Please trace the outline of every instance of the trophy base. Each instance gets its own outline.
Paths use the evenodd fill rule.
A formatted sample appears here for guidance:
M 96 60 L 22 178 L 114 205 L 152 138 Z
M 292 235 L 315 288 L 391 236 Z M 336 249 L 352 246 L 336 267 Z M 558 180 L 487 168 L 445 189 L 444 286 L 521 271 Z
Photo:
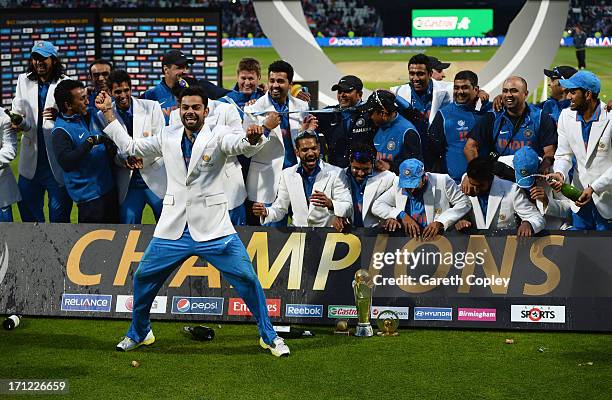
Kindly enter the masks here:
M 355 331 L 355 336 L 360 337 L 370 337 L 374 336 L 372 327 L 370 323 L 358 323 L 358 324 Z
M 376 333 L 378 334 L 376 335 L 381 336 L 389 337 L 393 336 L 397 336 L 400 334 L 397 332 L 384 332 L 380 331 Z
M 334 331 L 334 335 L 339 335 L 350 336 L 350 331 L 346 330 L 347 331 Z

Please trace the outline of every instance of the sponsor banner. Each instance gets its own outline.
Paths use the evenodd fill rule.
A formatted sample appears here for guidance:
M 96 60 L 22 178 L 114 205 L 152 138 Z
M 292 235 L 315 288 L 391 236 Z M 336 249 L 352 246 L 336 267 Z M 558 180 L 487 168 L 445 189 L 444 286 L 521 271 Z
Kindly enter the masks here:
M 492 322 L 496 322 L 496 309 L 486 308 L 458 308 L 457 317 L 457 321 L 471 321 Z
M 224 298 L 214 297 L 188 297 L 174 296 L 172 300 L 172 305 L 171 314 L 189 314 L 212 315 L 223 315 L 223 310 Z
M 112 295 L 84 294 L 71 294 L 65 293 L 62 294 L 61 307 L 62 311 L 96 312 L 111 312 Z
M 391 311 L 395 312 L 400 320 L 409 320 L 409 307 L 385 306 L 371 306 L 371 319 L 377 319 L 381 312 L 387 311 Z
M 316 318 L 323 318 L 323 305 L 299 304 L 286 304 L 285 312 L 285 316 L 288 317 Z
M 344 305 L 329 305 L 328 308 L 328 318 L 358 318 L 356 306 Z
M 493 9 L 412 9 L 412 34 L 416 37 L 428 36 L 433 37 L 445 37 L 454 36 L 459 37 L 480 36 L 484 36 L 493 29 Z
M 453 318 L 452 313 L 452 308 L 432 307 L 414 307 L 414 320 L 417 321 L 452 321 Z
M 409 308 L 409 319 L 401 319 L 401 326 L 457 327 L 591 331 L 612 331 L 612 319 L 600 318 L 612 311 L 612 271 L 608 267 L 612 254 L 609 244 L 612 233 L 554 231 L 519 241 L 515 234 L 482 232 L 471 235 L 448 234 L 435 240 L 423 242 L 398 235 L 386 235 L 375 229 L 358 228 L 342 236 L 330 229 L 237 227 L 238 235 L 245 246 L 269 303 L 270 313 L 280 323 L 332 324 L 336 318 L 357 318 L 351 282 L 357 269 L 368 268 L 377 285 L 373 298 L 374 310 L 390 307 Z M 127 319 L 131 307 L 126 294 L 133 293 L 133 276 L 155 229 L 154 225 L 45 224 L 5 223 L 0 231 L 0 314 L 20 313 L 36 316 L 80 316 Z M 152 319 L 183 320 L 244 321 L 249 309 L 239 300 L 228 301 L 235 292 L 217 269 L 198 257 L 191 257 L 182 263 L 156 294 L 162 298 L 153 310 Z M 511 317 L 511 305 L 555 304 L 532 312 L 524 306 Z M 40 260 L 45 260 L 46 269 L 40 270 Z M 494 320 L 489 310 L 496 310 Z
M 230 298 L 228 304 L 228 315 L 237 316 L 252 316 L 252 314 L 242 299 L 238 298 Z M 266 299 L 268 311 L 268 315 L 271 317 L 281 317 L 281 299 L 271 299 Z
M 588 47 L 612 47 L 612 37 L 590 37 L 586 39 L 585 45 Z M 574 45 L 573 37 L 569 36 L 560 40 L 560 45 L 566 47 Z
M 511 322 L 543 323 L 565 323 L 565 306 L 535 305 L 511 305 Z
M 473 47 L 500 46 L 503 42 L 504 36 L 490 37 L 475 36 L 457 37 L 436 37 L 424 36 L 422 37 L 355 37 L 351 38 L 345 37 L 315 38 L 315 40 L 320 47 L 430 47 L 434 46 Z M 221 40 L 222 48 L 261 48 L 272 47 L 270 40 L 266 38 L 225 38 Z
M 133 309 L 133 295 L 117 295 L 116 300 L 116 304 L 115 311 L 123 313 L 132 313 Z M 150 309 L 150 313 L 155 314 L 165 314 L 167 307 L 167 296 L 156 296 Z

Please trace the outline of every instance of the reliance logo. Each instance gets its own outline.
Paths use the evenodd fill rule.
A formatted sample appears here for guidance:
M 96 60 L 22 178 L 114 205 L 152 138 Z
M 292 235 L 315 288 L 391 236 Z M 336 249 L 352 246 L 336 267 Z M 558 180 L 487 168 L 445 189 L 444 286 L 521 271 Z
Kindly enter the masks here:
M 84 294 L 67 294 L 62 294 L 61 311 L 102 312 L 111 312 L 112 295 Z

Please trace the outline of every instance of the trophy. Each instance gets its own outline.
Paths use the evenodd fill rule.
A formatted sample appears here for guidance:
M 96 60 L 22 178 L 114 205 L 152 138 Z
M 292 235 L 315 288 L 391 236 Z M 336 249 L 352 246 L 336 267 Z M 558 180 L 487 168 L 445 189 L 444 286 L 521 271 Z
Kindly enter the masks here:
M 358 316 L 358 324 L 355 332 L 355 336 L 365 337 L 369 337 L 373 336 L 373 330 L 369 321 L 372 301 L 372 295 L 374 284 L 368 271 L 360 268 L 355 274 L 354 279 L 352 283 Z
M 388 310 L 383 310 L 379 315 L 376 321 L 379 331 L 377 334 L 379 336 L 398 336 L 397 329 L 399 325 L 399 316 L 394 311 Z

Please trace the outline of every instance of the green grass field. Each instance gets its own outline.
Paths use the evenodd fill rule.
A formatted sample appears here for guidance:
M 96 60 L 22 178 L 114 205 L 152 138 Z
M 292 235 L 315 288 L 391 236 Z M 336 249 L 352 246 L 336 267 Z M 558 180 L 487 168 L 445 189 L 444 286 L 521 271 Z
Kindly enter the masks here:
M 157 340 L 156 344 L 127 353 L 118 353 L 113 349 L 128 326 L 128 321 L 47 319 L 26 319 L 23 325 L 12 331 L 0 331 L 0 379 L 68 379 L 70 390 L 68 397 L 78 399 L 355 399 L 363 398 L 426 399 L 608 399 L 612 390 L 612 336 L 599 334 L 434 330 L 400 330 L 400 336 L 391 338 L 358 338 L 331 335 L 331 328 L 313 328 L 315 338 L 286 341 L 293 351 L 290 358 L 277 359 L 258 346 L 256 326 L 248 324 L 214 325 L 217 337 L 211 342 L 197 342 L 183 335 L 180 329 L 186 324 L 177 322 L 154 322 L 153 327 Z M 142 364 L 137 369 L 130 365 L 135 359 Z M 505 344 L 506 338 L 513 338 L 514 344 Z M 8 400 L 20 396 L 3 396 Z
M 406 61 L 420 49 L 411 49 L 411 53 L 381 54 L 382 48 L 367 47 L 361 48 L 349 48 L 327 47 L 323 49 L 334 63 L 353 61 L 357 63 L 361 61 Z M 260 62 L 265 75 L 268 65 L 280 57 L 273 48 L 263 48 L 261 49 L 224 49 L 223 54 L 223 82 L 225 87 L 232 87 L 235 82 L 235 69 L 239 60 L 244 57 L 256 57 Z M 587 52 L 587 64 L 590 70 L 598 75 L 602 82 L 601 98 L 605 101 L 612 99 L 612 49 L 602 48 L 589 48 Z M 465 52 L 466 48 L 432 47 L 430 48 L 422 49 L 426 54 L 435 56 L 444 61 L 450 62 L 457 61 L 486 61 L 490 59 L 497 49 L 488 47 L 478 48 L 478 52 Z M 575 53 L 573 48 L 560 48 L 551 66 L 560 65 L 576 65 Z M 373 89 L 405 83 L 405 81 L 383 81 L 371 82 L 367 80 L 363 82 L 367 88 Z M 143 223 L 155 223 L 151 209 L 147 205 L 143 215 Z M 77 221 L 77 210 L 75 205 L 72 210 L 71 219 L 72 223 Z M 16 220 L 21 221 L 16 205 L 13 205 L 13 213 Z M 17 162 L 15 159 L 11 165 L 13 171 L 17 177 Z M 406 50 L 406 48 L 385 48 L 386 51 L 391 50 Z M 537 91 L 539 92 L 543 89 L 541 84 Z

